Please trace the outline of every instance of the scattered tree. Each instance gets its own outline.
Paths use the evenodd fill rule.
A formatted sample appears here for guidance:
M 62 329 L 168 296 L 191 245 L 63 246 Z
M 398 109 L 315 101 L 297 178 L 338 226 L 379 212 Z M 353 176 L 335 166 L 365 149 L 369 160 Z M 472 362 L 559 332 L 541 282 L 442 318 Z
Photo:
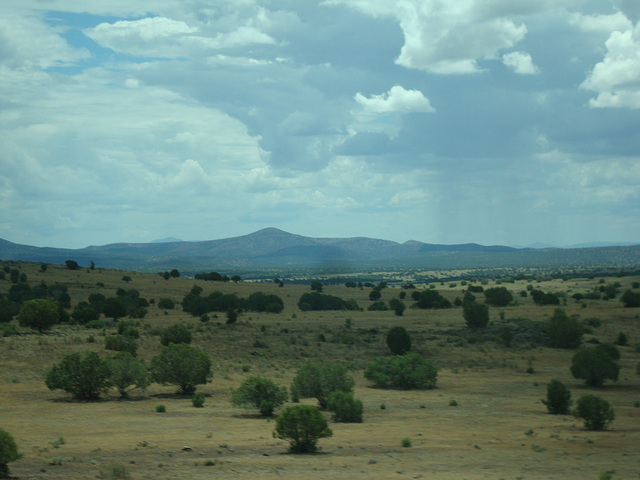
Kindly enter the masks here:
M 332 418 L 334 422 L 349 423 L 362 423 L 363 419 L 363 404 L 361 400 L 354 398 L 353 393 L 340 391 L 336 391 L 331 394 L 329 398 L 327 409 L 333 413 Z
M 351 392 L 354 384 L 353 378 L 347 374 L 346 370 L 343 366 L 335 364 L 325 364 L 319 365 L 311 361 L 308 361 L 300 367 L 293 381 L 291 388 L 292 400 L 297 401 L 301 398 L 317 398 L 321 409 L 327 409 L 329 396 L 336 391 L 340 391 Z
M 73 260 L 66 260 L 65 263 L 67 269 L 72 270 L 78 270 L 79 268 L 79 266 L 77 262 Z
M 32 299 L 24 302 L 18 314 L 18 320 L 20 325 L 32 328 L 42 332 L 49 329 L 54 325 L 58 323 L 60 319 L 60 310 L 57 302 L 45 299 Z
M 77 352 L 65 356 L 59 364 L 55 364 L 47 373 L 45 383 L 50 390 L 60 389 L 73 395 L 78 400 L 94 400 L 107 391 L 111 385 L 111 377 L 108 363 L 95 352 L 87 351 L 82 355 Z
M 323 286 L 321 282 L 317 281 L 312 281 L 310 285 L 310 289 L 319 293 L 321 293 L 323 290 Z
M 17 445 L 12 435 L 0 428 L 0 478 L 9 478 L 9 471 L 8 464 L 21 458 L 22 456 L 18 451 Z
M 437 379 L 437 369 L 433 362 L 429 359 L 424 358 L 416 353 L 409 353 L 405 355 L 390 357 L 379 357 L 371 361 L 368 365 L 364 375 L 366 379 L 372 382 L 376 388 L 395 388 L 406 390 L 418 389 L 419 390 L 435 388 Z
M 601 387 L 606 379 L 610 379 L 616 381 L 618 378 L 620 367 L 616 360 L 619 360 L 619 352 L 615 346 L 606 344 L 602 344 L 592 348 L 584 348 L 575 353 L 572 359 L 571 372 L 575 378 L 584 379 L 586 384 L 593 387 Z
M 399 299 L 395 298 L 392 298 L 389 302 L 389 306 L 394 312 L 396 316 L 402 316 L 406 307 L 404 303 Z M 400 293 L 404 293 L 406 292 L 402 292 Z
M 486 303 L 493 306 L 500 307 L 504 307 L 509 305 L 513 300 L 512 294 L 508 291 L 506 287 L 492 287 L 494 288 L 489 288 L 484 291 L 485 299 Z
M 546 406 L 549 413 L 556 415 L 563 415 L 569 413 L 571 404 L 571 392 L 560 380 L 552 380 L 547 386 L 547 399 L 542 401 Z
M 372 301 L 376 301 L 380 299 L 381 298 L 381 294 L 380 290 L 376 289 L 374 289 L 370 291 L 369 295 L 369 299 Z
M 423 309 L 436 309 L 449 308 L 452 306 L 450 301 L 445 298 L 435 290 L 428 290 L 420 291 L 416 290 L 412 292 L 411 297 L 416 303 L 416 307 Z
M 143 361 L 136 358 L 130 353 L 126 351 L 122 351 L 115 357 L 109 361 L 109 367 L 111 382 L 118 390 L 122 398 L 128 398 L 127 388 L 131 387 L 138 388 L 144 392 L 151 382 L 150 375 L 146 366 Z
M 614 420 L 615 416 L 614 411 L 607 400 L 595 395 L 589 394 L 581 397 L 577 402 L 576 409 L 573 416 L 584 420 L 585 427 L 589 430 L 599 431 L 606 429 L 609 424 Z
M 241 281 L 241 276 L 236 274 L 231 277 L 231 281 L 235 283 L 237 283 Z
M 312 293 L 306 293 L 302 295 L 298 303 L 298 307 L 303 311 L 314 311 L 337 310 L 359 310 L 359 307 L 355 300 L 350 300 L 346 301 L 339 297 L 316 292 Z
M 386 339 L 387 344 L 392 353 L 396 355 L 403 355 L 411 350 L 411 339 L 409 334 L 405 328 L 401 326 L 395 326 L 389 330 Z
M 489 322 L 489 309 L 487 305 L 475 302 L 476 301 L 463 301 L 463 316 L 468 327 L 473 328 L 485 328 Z
M 176 269 L 172 269 L 170 272 L 170 276 L 174 278 L 176 278 L 180 277 L 180 272 Z
M 280 387 L 271 380 L 257 376 L 253 376 L 245 380 L 241 385 L 239 389 L 232 391 L 231 403 L 236 406 L 247 408 L 257 408 L 262 416 L 269 417 L 273 415 L 274 410 L 284 404 L 288 399 L 288 393 L 286 387 Z
M 137 353 L 138 344 L 134 338 L 130 336 L 126 335 L 111 335 L 106 337 L 105 338 L 105 349 L 120 352 L 126 352 L 135 357 Z
M 630 290 L 626 290 L 624 294 L 622 295 L 620 300 L 624 303 L 625 308 L 635 308 L 640 307 L 640 292 L 634 292 Z
M 173 310 L 175 307 L 175 303 L 172 299 L 168 298 L 160 298 L 158 302 L 158 308 L 166 310 Z
M 579 347 L 582 341 L 583 328 L 575 316 L 569 317 L 563 309 L 557 308 L 547 324 L 546 328 L 550 346 L 556 348 L 574 349 Z
M 152 378 L 155 382 L 163 384 L 170 384 L 178 386 L 181 394 L 190 395 L 194 393 L 197 385 L 206 383 L 211 375 L 211 360 L 204 352 L 188 344 L 182 343 L 177 344 L 171 343 L 168 346 L 164 347 L 160 355 L 153 358 L 151 364 L 151 370 Z
M 190 344 L 192 340 L 192 335 L 188 328 L 183 324 L 172 324 L 164 329 L 161 333 L 161 345 L 167 346 L 170 344 Z
M 290 444 L 290 451 L 294 453 L 311 453 L 317 451 L 317 443 L 318 439 L 332 436 L 332 431 L 328 426 L 326 418 L 315 407 L 308 405 L 301 404 L 288 407 L 281 413 L 277 419 L 274 433 L 277 438 L 288 440 Z

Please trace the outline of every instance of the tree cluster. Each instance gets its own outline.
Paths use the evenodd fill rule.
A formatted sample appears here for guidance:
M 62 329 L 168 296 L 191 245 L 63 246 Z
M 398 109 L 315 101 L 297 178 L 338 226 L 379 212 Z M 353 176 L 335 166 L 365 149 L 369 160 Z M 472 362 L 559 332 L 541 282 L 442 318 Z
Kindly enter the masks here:
M 261 292 L 256 292 L 250 295 L 247 299 L 243 299 L 234 294 L 224 294 L 218 291 L 212 293 L 205 297 L 200 295 L 200 291 L 192 289 L 190 293 L 185 296 L 182 301 L 182 310 L 196 316 L 200 316 L 207 313 L 214 312 L 243 311 L 248 311 L 274 313 L 280 313 L 284 308 L 284 304 L 282 300 L 279 296 L 271 294 L 265 294 Z
M 298 307 L 303 311 L 315 311 L 338 310 L 361 310 L 355 300 L 345 300 L 339 297 L 315 292 L 311 293 L 306 293 L 301 296 L 298 302 Z
M 411 297 L 416 303 L 416 307 L 423 309 L 436 309 L 451 308 L 452 306 L 451 302 L 442 296 L 435 290 L 431 290 L 416 291 L 418 290 L 412 292 Z

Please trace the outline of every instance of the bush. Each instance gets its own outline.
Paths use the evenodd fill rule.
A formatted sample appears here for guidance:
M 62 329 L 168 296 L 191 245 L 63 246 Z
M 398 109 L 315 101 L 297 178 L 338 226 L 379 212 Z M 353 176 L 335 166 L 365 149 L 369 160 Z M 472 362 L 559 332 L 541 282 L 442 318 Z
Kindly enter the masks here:
M 628 345 L 628 339 L 627 335 L 623 332 L 619 332 L 615 344 L 619 346 L 624 346 Z
M 192 405 L 196 408 L 203 408 L 204 406 L 205 398 L 205 394 L 201 392 L 196 392 L 192 398 Z
M 18 460 L 22 456 L 18 451 L 17 445 L 12 435 L 0 428 L 0 478 L 8 478 L 9 472 L 8 463 Z
M 378 388 L 396 388 L 405 390 L 418 389 L 418 390 L 435 388 L 437 379 L 437 369 L 431 360 L 422 357 L 416 353 L 410 353 L 402 356 L 388 357 L 378 357 L 369 363 L 364 375 L 366 379 L 370 381 Z
M 630 290 L 626 290 L 624 294 L 622 295 L 620 300 L 624 303 L 625 308 L 635 308 L 640 307 L 640 292 L 633 292 Z
M 353 300 L 346 301 L 339 297 L 330 295 L 323 294 L 316 292 L 311 293 L 306 293 L 301 296 L 298 303 L 298 307 L 303 311 L 317 311 L 340 310 L 358 310 L 360 309 L 357 303 Z
M 492 287 L 494 288 L 489 288 L 484 291 L 485 299 L 486 303 L 493 306 L 500 307 L 504 307 L 508 305 L 513 301 L 513 297 L 511 293 L 504 287 Z
M 87 351 L 82 355 L 77 352 L 65 356 L 60 363 L 55 365 L 47 372 L 45 382 L 50 390 L 60 389 L 71 394 L 77 399 L 86 400 L 94 400 L 107 391 L 111 385 L 111 377 L 108 363 L 95 352 Z
M 615 360 L 619 359 L 619 353 L 616 347 L 604 343 L 593 348 L 584 348 L 575 353 L 572 359 L 571 372 L 575 378 L 584 379 L 586 384 L 593 387 L 601 387 L 606 379 L 617 380 L 618 378 L 620 367 Z
M 333 413 L 332 418 L 334 422 L 349 423 L 362 423 L 363 419 L 363 405 L 362 401 L 354 398 L 353 394 L 341 391 L 336 391 L 330 395 L 327 409 Z
M 166 310 L 171 310 L 175 308 L 175 303 L 172 299 L 166 298 L 160 298 L 158 302 L 158 308 Z
M 435 290 L 426 290 L 422 291 L 412 291 L 411 297 L 416 303 L 416 307 L 423 309 L 438 309 L 449 308 L 452 306 L 450 301 L 443 297 Z
M 247 379 L 242 383 L 239 389 L 232 391 L 231 403 L 236 406 L 247 408 L 257 408 L 262 416 L 268 417 L 273 415 L 274 410 L 284 404 L 288 399 L 288 393 L 286 387 L 280 387 L 272 381 L 265 378 L 255 376 Z
M 99 313 L 96 308 L 92 305 L 86 302 L 80 302 L 74 309 L 70 317 L 77 323 L 81 324 L 85 324 L 91 321 L 99 319 Z
M 167 327 L 162 331 L 161 336 L 161 345 L 167 346 L 170 344 L 190 344 L 192 340 L 192 336 L 190 332 L 185 325 L 181 324 L 174 324 Z
M 290 451 L 296 453 L 308 453 L 317 451 L 317 443 L 318 439 L 332 436 L 332 431 L 328 426 L 326 418 L 313 406 L 303 404 L 288 407 L 281 413 L 277 419 L 274 433 L 277 438 L 288 440 L 290 444 Z
M 299 398 L 317 398 L 321 409 L 327 409 L 329 396 L 336 391 L 351 392 L 354 384 L 353 378 L 347 375 L 346 369 L 340 365 L 323 364 L 319 365 L 308 360 L 298 371 L 292 383 L 291 389 L 292 399 L 297 402 Z
M 388 308 L 385 302 L 381 301 L 378 301 L 373 303 L 366 309 L 369 311 L 386 311 L 389 309 Z
M 136 356 L 137 352 L 138 345 L 136 341 L 132 337 L 121 335 L 113 335 L 105 337 L 105 349 L 114 351 L 123 352 L 129 352 L 132 356 Z
M 132 387 L 139 388 L 144 392 L 151 382 L 150 375 L 146 366 L 143 361 L 136 359 L 130 352 L 124 351 L 109 361 L 109 366 L 111 383 L 117 388 L 122 398 L 128 398 L 127 388 Z
M 197 385 L 206 383 L 211 375 L 211 361 L 207 354 L 185 343 L 175 344 L 172 343 L 163 349 L 160 355 L 153 358 L 151 364 L 152 379 L 158 383 L 175 385 L 179 387 L 182 394 L 189 395 L 194 393 Z
M 571 403 L 571 394 L 568 388 L 559 380 L 552 380 L 547 386 L 547 399 L 542 401 L 546 406 L 549 413 L 556 415 L 569 413 Z
M 463 304 L 463 316 L 468 327 L 473 328 L 484 328 L 488 325 L 489 319 L 489 309 L 487 305 L 471 301 L 465 301 Z
M 387 345 L 393 354 L 398 355 L 403 355 L 411 350 L 411 339 L 409 334 L 405 328 L 401 326 L 397 326 L 390 329 L 387 335 L 386 339 Z
M 556 308 L 553 315 L 547 323 L 546 329 L 550 346 L 556 348 L 574 349 L 579 347 L 582 341 L 583 329 L 582 325 L 577 320 L 575 316 L 569 317 L 563 309 Z
M 597 431 L 606 429 L 609 423 L 615 419 L 614 411 L 608 402 L 602 398 L 591 394 L 588 394 L 581 397 L 577 402 L 576 409 L 573 416 L 584 420 L 585 426 L 588 430 L 595 430 Z
M 35 329 L 41 332 L 49 329 L 60 321 L 60 313 L 58 303 L 47 299 L 34 299 L 24 302 L 18 314 L 18 320 L 20 325 Z
M 166 406 L 162 404 L 158 404 L 160 405 L 156 405 L 155 410 L 158 413 L 165 413 L 166 411 Z
M 402 316 L 406 307 L 404 303 L 400 300 L 396 298 L 392 298 L 389 302 L 389 306 L 394 312 L 396 316 Z M 400 293 L 404 293 L 406 292 L 402 292 Z

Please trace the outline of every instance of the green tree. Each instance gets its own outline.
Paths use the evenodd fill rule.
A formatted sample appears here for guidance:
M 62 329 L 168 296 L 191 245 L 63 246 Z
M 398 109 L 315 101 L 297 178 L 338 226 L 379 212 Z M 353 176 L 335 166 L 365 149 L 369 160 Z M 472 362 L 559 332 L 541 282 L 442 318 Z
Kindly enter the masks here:
M 300 398 L 317 398 L 321 409 L 327 409 L 329 396 L 336 391 L 340 391 L 351 392 L 354 385 L 354 381 L 352 377 L 348 375 L 346 370 L 343 366 L 336 364 L 325 364 L 319 365 L 311 361 L 308 361 L 300 367 L 292 383 L 291 390 L 292 398 L 296 401 Z
M 349 423 L 362 423 L 363 419 L 363 404 L 361 400 L 354 398 L 354 394 L 341 391 L 336 391 L 330 395 L 327 408 L 333 414 L 332 418 L 334 422 Z
M 169 384 L 179 386 L 181 394 L 190 395 L 194 393 L 197 385 L 206 383 L 211 375 L 211 361 L 207 354 L 200 350 L 184 343 L 174 344 L 172 343 L 162 349 L 161 354 L 153 358 L 151 364 L 152 379 L 156 382 L 162 384 Z
M 319 293 L 321 293 L 323 290 L 323 286 L 321 282 L 317 281 L 312 281 L 310 285 L 310 289 Z
M 271 380 L 257 376 L 253 376 L 245 380 L 238 389 L 232 391 L 231 403 L 236 406 L 246 408 L 257 408 L 262 416 L 271 417 L 274 411 L 288 400 L 288 393 L 286 387 L 280 387 Z
M 180 272 L 176 269 L 172 269 L 170 272 L 170 276 L 174 278 L 176 278 L 180 277 Z
M 105 349 L 118 352 L 127 352 L 136 357 L 138 345 L 136 341 L 133 337 L 126 335 L 112 335 L 105 337 Z
M 575 378 L 584 379 L 586 384 L 593 387 L 601 387 L 606 379 L 610 379 L 615 381 L 618 379 L 620 367 L 616 360 L 619 360 L 619 352 L 616 347 L 611 345 L 602 344 L 592 348 L 584 348 L 575 353 L 572 359 L 571 372 Z
M 379 357 L 369 362 L 364 374 L 365 378 L 373 383 L 375 387 L 386 389 L 395 388 L 405 390 L 419 389 L 417 390 L 432 389 L 436 387 L 438 369 L 431 360 L 424 358 L 416 353 L 409 353 L 405 355 L 390 357 Z
M 65 356 L 60 363 L 55 365 L 47 372 L 45 382 L 50 390 L 60 389 L 73 395 L 76 399 L 85 400 L 95 400 L 103 393 L 107 392 L 111 384 L 111 378 L 108 362 L 100 357 L 96 352 L 87 351 L 82 355 L 77 352 Z
M 500 307 L 504 307 L 509 305 L 513 300 L 512 294 L 508 291 L 506 287 L 492 287 L 494 288 L 489 288 L 484 291 L 485 299 L 486 303 L 493 306 Z
M 471 301 L 465 301 L 463 304 L 463 316 L 468 327 L 473 328 L 485 328 L 489 322 L 489 309 L 487 305 Z
M 174 344 L 178 344 L 182 343 L 186 344 L 190 344 L 192 340 L 192 334 L 184 324 L 172 324 L 164 329 L 161 333 L 161 345 L 167 346 L 172 343 Z
M 125 305 L 123 301 L 119 298 L 107 298 L 104 302 L 102 306 L 102 312 L 106 316 L 111 318 L 115 321 L 119 318 L 123 317 L 127 314 L 127 310 Z
M 396 316 L 402 316 L 406 307 L 404 303 L 399 299 L 395 298 L 392 298 L 389 302 L 389 306 L 394 312 Z M 406 292 L 402 292 L 400 293 L 404 293 Z
M 398 355 L 403 355 L 411 350 L 411 338 L 408 332 L 404 327 L 400 326 L 396 326 L 391 328 L 387 334 L 386 341 L 389 348 L 393 354 Z
M 278 416 L 274 433 L 277 438 L 288 440 L 290 444 L 290 451 L 294 453 L 310 453 L 317 451 L 317 443 L 318 439 L 332 436 L 332 431 L 329 427 L 326 418 L 315 407 L 308 405 L 301 404 L 288 407 Z
M 21 458 L 22 455 L 19 453 L 17 445 L 12 435 L 0 428 L 0 478 L 9 478 L 9 471 L 8 464 Z
M 557 348 L 574 349 L 579 347 L 582 341 L 583 329 L 577 318 L 573 316 L 569 317 L 563 309 L 556 308 L 552 316 L 547 323 L 546 328 L 550 346 Z
M 624 303 L 625 308 L 635 308 L 640 307 L 640 292 L 633 292 L 630 290 L 626 290 L 624 294 L 622 295 L 620 300 Z
M 236 274 L 232 276 L 231 279 L 232 282 L 237 283 L 241 281 L 241 277 L 238 275 Z
M 77 323 L 81 324 L 85 324 L 90 321 L 99 319 L 99 313 L 97 309 L 92 305 L 87 302 L 80 302 L 74 309 L 70 317 Z
M 380 290 L 376 289 L 374 289 L 370 291 L 369 295 L 369 299 L 372 301 L 376 301 L 380 299 L 381 298 L 381 294 Z
M 151 382 L 150 374 L 144 362 L 136 358 L 127 351 L 123 351 L 109 361 L 109 368 L 111 381 L 123 398 L 128 398 L 128 393 L 127 389 L 130 387 L 138 388 L 144 392 Z
M 545 401 L 543 398 L 542 402 L 546 405 L 549 414 L 560 415 L 568 414 L 571 406 L 571 392 L 561 381 L 554 379 L 547 386 L 547 397 Z
M 65 263 L 67 269 L 72 270 L 78 270 L 79 268 L 79 266 L 77 262 L 73 260 L 66 260 Z
M 597 431 L 604 430 L 615 418 L 614 410 L 606 400 L 596 395 L 589 394 L 583 396 L 577 401 L 576 408 L 574 412 L 574 416 L 584 420 L 585 426 L 588 430 L 593 430 Z
M 60 311 L 57 302 L 45 299 L 34 299 L 24 302 L 18 314 L 18 320 L 20 325 L 32 328 L 42 332 L 49 329 L 54 325 L 58 323 L 60 319 Z

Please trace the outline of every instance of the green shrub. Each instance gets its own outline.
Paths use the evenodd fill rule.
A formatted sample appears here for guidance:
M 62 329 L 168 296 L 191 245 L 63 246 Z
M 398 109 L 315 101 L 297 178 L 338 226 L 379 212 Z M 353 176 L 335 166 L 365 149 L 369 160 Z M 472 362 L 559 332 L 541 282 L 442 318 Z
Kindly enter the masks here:
M 411 339 L 409 334 L 405 328 L 401 326 L 397 326 L 390 329 L 387 335 L 386 339 L 387 345 L 393 354 L 398 355 L 403 355 L 408 352 L 411 348 Z
M 568 414 L 571 406 L 571 394 L 568 388 L 559 380 L 552 380 L 547 386 L 547 399 L 542 401 L 546 406 L 549 413 L 555 415 L 564 414 Z
M 619 332 L 615 344 L 619 346 L 624 346 L 628 345 L 628 339 L 627 335 L 623 332 Z
M 418 389 L 418 390 L 435 388 L 437 379 L 437 368 L 430 359 L 426 359 L 416 353 L 410 353 L 402 356 L 386 357 L 378 357 L 369 363 L 364 375 L 366 379 L 370 381 L 378 388 L 396 388 L 405 390 Z
M 257 376 L 253 376 L 245 380 L 241 385 L 239 389 L 232 391 L 231 403 L 236 406 L 247 408 L 257 408 L 262 416 L 268 417 L 273 415 L 274 410 L 284 404 L 288 399 L 288 393 L 286 387 L 280 387 L 271 380 Z
M 358 304 L 353 300 L 346 301 L 339 297 L 330 295 L 323 294 L 316 292 L 310 293 L 306 293 L 301 296 L 298 303 L 298 307 L 303 311 L 316 311 L 339 310 L 360 310 Z
M 412 446 L 412 442 L 410 438 L 406 437 L 402 439 L 401 443 L 402 447 L 406 448 L 410 448 Z
M 122 398 L 128 398 L 127 388 L 131 387 L 138 388 L 144 392 L 151 382 L 149 371 L 143 361 L 135 358 L 130 352 L 122 351 L 114 358 L 109 361 L 110 378 L 113 385 L 117 388 Z
M 582 325 L 578 322 L 575 316 L 569 317 L 563 309 L 556 308 L 553 315 L 547 323 L 546 329 L 550 346 L 556 348 L 574 349 L 579 347 L 582 341 L 583 329 Z
M 99 313 L 97 309 L 92 305 L 86 302 L 80 302 L 74 309 L 70 317 L 77 323 L 81 324 L 85 324 L 91 321 L 99 320 Z
M 205 398 L 205 394 L 201 392 L 196 392 L 192 398 L 192 403 L 195 408 L 203 408 L 204 406 Z
M 175 303 L 172 299 L 168 298 L 160 298 L 158 301 L 158 308 L 165 310 L 171 310 L 175 308 Z
M 4 430 L 0 428 L 0 478 L 8 478 L 9 472 L 8 464 L 21 458 L 22 455 L 18 452 L 18 448 L 13 436 Z
M 640 307 L 640 292 L 633 292 L 630 290 L 626 290 L 624 294 L 622 295 L 620 300 L 624 303 L 625 308 L 635 308 Z
M 610 379 L 616 381 L 618 378 L 620 367 L 616 361 L 619 359 L 619 351 L 612 345 L 602 344 L 592 348 L 584 348 L 575 353 L 572 359 L 571 372 L 575 378 L 584 379 L 586 384 L 593 387 L 601 387 L 606 379 Z
M 584 420 L 585 426 L 588 430 L 604 430 L 615 419 L 614 411 L 608 402 L 602 398 L 591 394 L 588 394 L 581 397 L 577 402 L 576 409 L 573 416 Z
M 412 292 L 411 297 L 416 303 L 416 307 L 423 309 L 438 309 L 451 308 L 451 302 L 438 293 L 435 289 L 430 290 L 418 291 L 417 290 Z
M 393 310 L 395 315 L 398 316 L 402 316 L 406 308 L 406 305 L 400 300 L 396 298 L 392 298 L 389 302 L 389 307 Z M 406 292 L 402 292 L 400 293 L 404 293 Z
M 192 336 L 190 332 L 185 325 L 181 324 L 174 324 L 167 327 L 162 331 L 161 336 L 161 345 L 167 346 L 170 344 L 190 344 L 192 340 Z
M 329 396 L 336 391 L 351 392 L 354 384 L 353 378 L 347 374 L 346 370 L 342 365 L 324 363 L 320 365 L 308 360 L 297 372 L 292 384 L 291 389 L 292 398 L 295 402 L 300 398 L 317 398 L 321 409 L 327 409 Z
M 101 329 L 105 328 L 105 324 L 103 321 L 99 320 L 94 320 L 87 322 L 84 326 L 85 328 L 90 329 Z
M 151 364 L 152 379 L 158 383 L 175 385 L 179 387 L 182 394 L 189 395 L 194 393 L 198 384 L 205 384 L 208 380 L 211 374 L 211 361 L 207 354 L 200 350 L 184 343 L 175 344 L 171 343 L 166 347 L 164 347 L 160 355 L 153 358 Z
M 485 299 L 486 303 L 493 306 L 500 307 L 504 307 L 510 304 L 513 300 L 513 295 L 508 291 L 506 287 L 492 287 L 494 288 L 489 288 L 484 291 Z
M 34 299 L 23 302 L 17 317 L 20 325 L 35 329 L 41 332 L 49 329 L 60 321 L 60 314 L 59 307 L 57 302 L 45 299 Z
M 363 404 L 361 400 L 354 398 L 353 394 L 341 391 L 336 391 L 330 395 L 327 408 L 333 414 L 332 418 L 334 422 L 349 423 L 362 423 L 363 419 Z
M 139 322 L 131 320 L 119 320 L 117 326 L 118 334 L 122 335 L 136 339 L 140 337 L 140 334 L 137 325 L 139 325 Z
M 301 404 L 288 407 L 278 416 L 274 433 L 277 438 L 288 440 L 290 445 L 290 451 L 296 453 L 310 453 L 317 451 L 317 442 L 320 438 L 324 438 L 332 436 L 332 431 L 328 426 L 326 418 L 315 407 L 308 405 Z
M 373 303 L 366 309 L 369 311 L 387 311 L 388 307 L 386 303 L 382 301 L 377 301 Z
M 50 390 L 60 389 L 72 394 L 75 398 L 83 400 L 94 400 L 107 391 L 111 385 L 111 378 L 109 366 L 106 360 L 100 358 L 96 352 L 88 351 L 82 355 L 76 352 L 65 356 L 60 363 L 55 365 L 47 372 L 45 382 Z
M 463 316 L 468 327 L 473 328 L 485 328 L 489 322 L 489 309 L 487 305 L 471 301 L 463 301 Z
M 165 413 L 166 411 L 166 406 L 162 404 L 158 404 L 160 405 L 156 405 L 155 410 L 158 413 Z
M 105 337 L 105 349 L 114 351 L 123 352 L 129 352 L 132 356 L 136 356 L 137 352 L 138 345 L 136 341 L 132 337 L 121 335 L 113 335 Z

